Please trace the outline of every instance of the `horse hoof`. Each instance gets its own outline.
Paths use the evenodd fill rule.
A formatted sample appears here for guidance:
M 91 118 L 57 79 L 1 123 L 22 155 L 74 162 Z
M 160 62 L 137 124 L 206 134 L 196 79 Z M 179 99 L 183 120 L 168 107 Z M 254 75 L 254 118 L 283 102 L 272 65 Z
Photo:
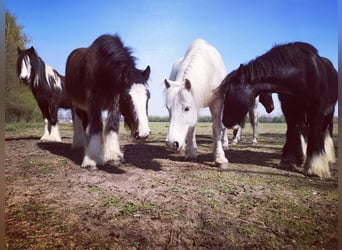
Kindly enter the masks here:
M 298 171 L 298 169 L 296 165 L 296 164 L 293 163 L 288 161 L 283 161 L 278 165 L 278 169 L 289 171 Z
M 218 168 L 221 170 L 227 170 L 228 168 L 228 162 L 226 163 L 217 163 Z

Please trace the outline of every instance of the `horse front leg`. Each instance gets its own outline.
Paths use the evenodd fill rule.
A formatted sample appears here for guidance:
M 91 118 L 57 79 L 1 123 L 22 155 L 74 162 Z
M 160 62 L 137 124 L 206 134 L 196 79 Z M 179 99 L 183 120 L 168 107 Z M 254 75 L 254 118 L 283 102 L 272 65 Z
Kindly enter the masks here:
M 224 152 L 221 140 L 222 137 L 223 127 L 221 119 L 222 113 L 222 107 L 223 103 L 218 99 L 219 101 L 210 106 L 210 110 L 212 115 L 213 121 L 213 144 L 214 142 L 213 149 L 214 161 L 220 168 L 224 169 L 228 168 L 228 160 L 225 156 L 225 152 Z
M 120 162 L 124 162 L 124 155 L 120 150 L 119 136 L 120 118 L 121 115 L 119 109 L 119 96 L 114 97 L 114 102 L 112 106 L 111 110 L 109 110 L 106 122 L 104 134 L 104 159 L 106 162 L 111 161 L 113 161 L 115 165 Z
M 249 110 L 250 123 L 252 128 L 253 137 L 252 140 L 252 144 L 255 145 L 257 144 L 258 130 L 257 132 L 258 120 L 257 108 L 258 102 L 256 101 L 254 106 Z
M 293 171 L 297 170 L 298 167 L 301 167 L 304 161 L 304 154 L 306 145 L 304 143 L 302 127 L 305 122 L 305 112 L 299 109 L 302 105 L 297 103 L 294 99 L 289 97 L 285 95 L 278 95 L 281 102 L 281 107 L 287 123 L 286 140 L 285 144 L 282 151 L 282 158 L 278 168 Z
M 222 135 L 221 140 L 223 144 L 223 148 L 226 149 L 230 148 L 229 147 L 228 134 L 228 129 L 222 125 L 222 129 L 221 134 Z
M 234 145 L 238 144 L 239 140 L 240 142 L 241 137 L 242 127 L 240 125 L 236 125 L 233 129 L 233 139 L 232 144 Z
M 38 105 L 42 113 L 44 122 L 44 132 L 41 138 L 39 139 L 42 141 L 50 141 L 50 132 L 49 132 L 51 127 L 50 122 L 50 114 L 49 110 L 48 105 L 46 102 L 38 101 Z
M 324 124 L 324 120 L 323 115 L 315 114 L 313 119 L 309 119 L 309 129 L 307 151 L 307 156 L 306 160 L 304 164 L 304 173 L 308 175 L 315 175 L 320 177 L 321 179 L 330 178 L 331 176 L 329 168 L 329 164 L 331 152 L 335 150 L 334 149 L 333 142 L 329 132 L 329 128 Z
M 197 146 L 195 132 L 196 131 L 195 127 L 190 127 L 188 130 L 185 140 L 185 158 L 192 161 L 196 161 L 197 157 L 197 153 L 196 155 L 197 150 Z
M 73 150 L 81 149 L 85 149 L 86 145 L 86 138 L 85 131 L 88 125 L 87 115 L 85 111 L 75 108 L 72 109 L 73 129 L 73 140 L 71 148 Z
M 50 106 L 50 123 L 48 127 L 49 127 L 49 136 L 51 141 L 55 141 L 60 142 L 62 141 L 61 138 L 59 131 L 58 124 L 58 105 L 55 103 L 51 103 Z
M 102 132 L 103 125 L 102 124 L 101 113 L 101 109 L 97 105 L 96 101 L 89 102 L 88 116 L 89 120 L 89 124 L 86 130 L 86 145 L 85 154 L 81 167 L 90 167 L 91 169 L 95 169 L 97 165 L 104 165 L 103 153 L 102 146 L 103 141 Z

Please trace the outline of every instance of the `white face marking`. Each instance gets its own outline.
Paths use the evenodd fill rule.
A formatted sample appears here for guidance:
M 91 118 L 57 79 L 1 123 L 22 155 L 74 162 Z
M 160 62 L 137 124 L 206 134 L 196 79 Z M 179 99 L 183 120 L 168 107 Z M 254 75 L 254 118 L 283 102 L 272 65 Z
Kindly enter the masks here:
M 147 97 L 148 99 L 145 86 L 142 84 L 133 84 L 129 92 L 130 97 L 131 96 L 132 100 L 139 123 L 138 127 L 139 137 L 144 138 L 148 137 L 150 133 L 150 131 L 148 121 L 147 112 L 146 107 Z
M 167 136 L 167 143 L 170 148 L 174 148 L 174 142 L 178 142 L 179 148 L 180 150 L 185 142 L 186 136 L 190 128 L 195 126 L 197 122 L 198 116 L 198 111 L 194 101 L 193 97 L 189 91 L 183 88 L 175 86 L 168 87 L 167 100 L 167 107 L 169 111 L 170 120 L 169 124 L 169 128 Z M 179 91 L 173 91 L 178 90 Z
M 24 56 L 22 62 L 21 61 L 21 66 L 20 79 L 27 80 L 30 78 L 31 70 L 31 65 L 30 60 L 28 56 Z
M 49 79 L 52 77 L 55 81 L 55 85 L 54 83 L 53 86 L 62 90 L 61 82 L 60 79 L 57 74 L 56 75 L 53 69 L 53 68 L 46 64 L 45 65 L 45 76 L 48 83 L 51 88 L 51 84 L 52 85 Z

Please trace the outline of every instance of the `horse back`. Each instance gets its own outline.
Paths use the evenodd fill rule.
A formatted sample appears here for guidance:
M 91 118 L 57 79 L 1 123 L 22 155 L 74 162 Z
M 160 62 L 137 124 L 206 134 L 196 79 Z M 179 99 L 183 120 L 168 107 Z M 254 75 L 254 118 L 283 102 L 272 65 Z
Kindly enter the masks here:
M 224 63 L 222 58 L 219 53 L 215 48 L 205 41 L 201 39 L 196 39 L 190 46 L 185 55 L 181 65 L 179 67 L 178 73 L 175 81 L 181 81 L 186 79 L 190 80 L 192 87 L 192 91 L 194 98 L 199 106 L 206 107 L 210 105 L 215 97 L 213 97 L 214 91 L 221 83 L 225 76 L 226 72 Z

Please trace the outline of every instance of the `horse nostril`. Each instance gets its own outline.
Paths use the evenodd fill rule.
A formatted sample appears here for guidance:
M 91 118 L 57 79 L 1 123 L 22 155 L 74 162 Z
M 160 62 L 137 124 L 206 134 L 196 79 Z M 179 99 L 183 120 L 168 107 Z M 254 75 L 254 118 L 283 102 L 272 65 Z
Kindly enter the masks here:
M 176 140 L 173 144 L 175 150 L 177 150 L 179 146 L 179 144 Z

